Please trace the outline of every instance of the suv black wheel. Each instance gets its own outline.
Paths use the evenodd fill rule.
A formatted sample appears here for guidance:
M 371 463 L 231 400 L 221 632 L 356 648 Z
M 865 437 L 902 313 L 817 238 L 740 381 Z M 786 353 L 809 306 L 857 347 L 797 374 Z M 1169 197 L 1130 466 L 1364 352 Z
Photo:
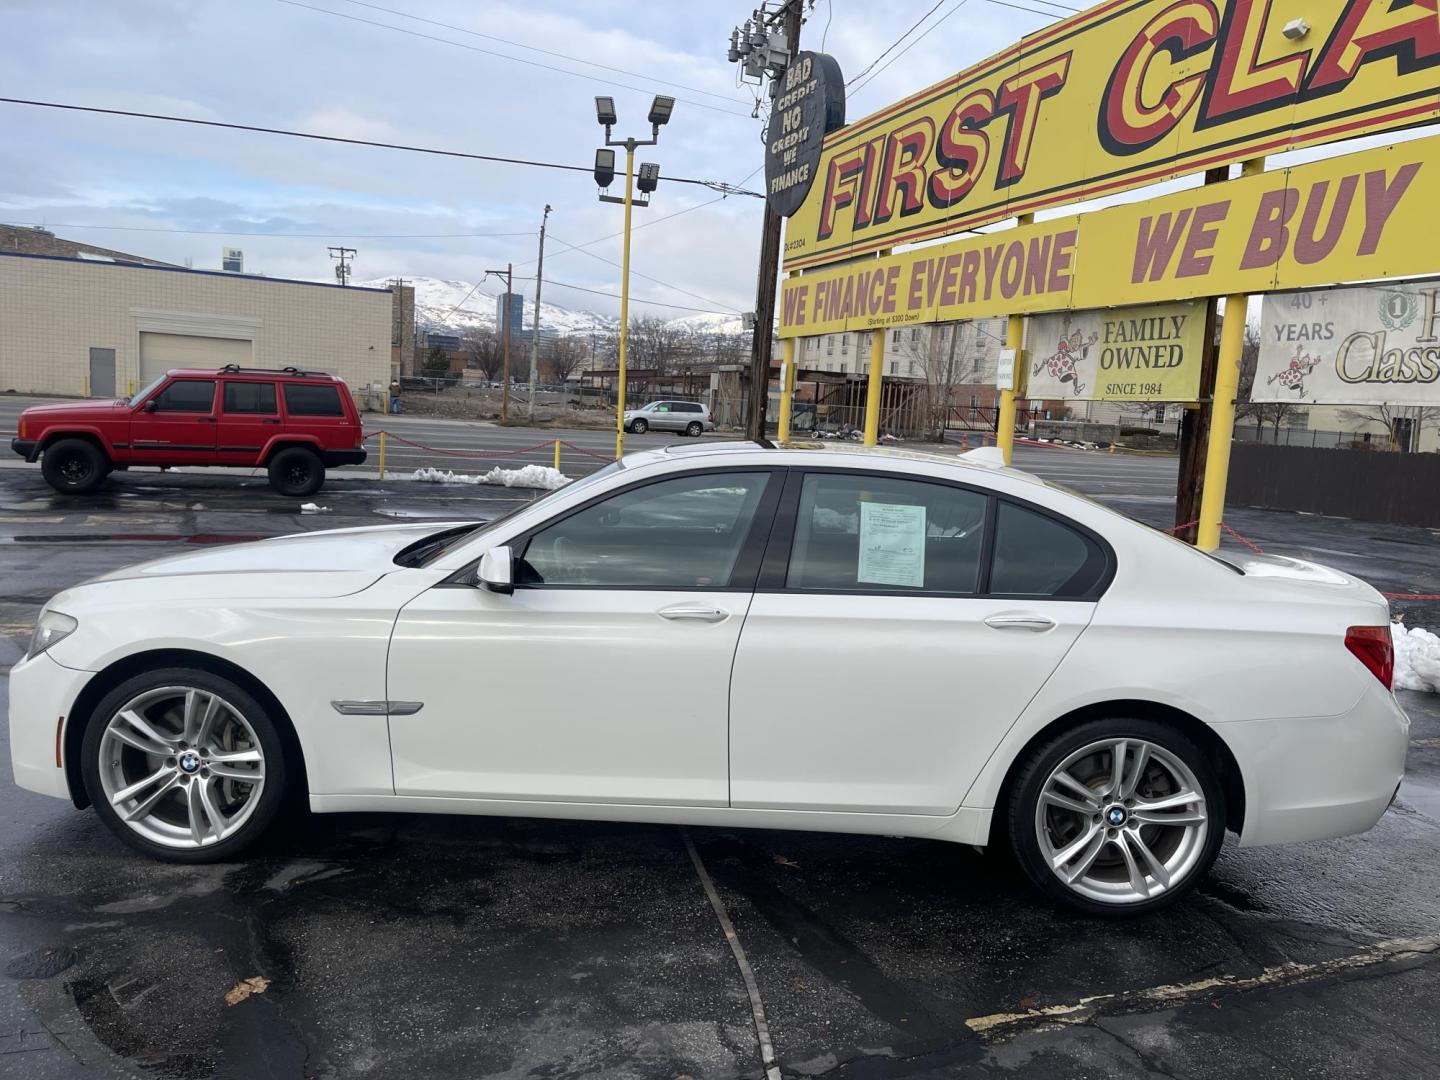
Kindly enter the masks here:
M 1062 733 L 1031 751 L 1020 763 L 1007 808 L 1007 826 L 1019 864 L 1033 883 L 1055 900 L 1089 914 L 1115 917 L 1143 914 L 1175 903 L 1207 873 L 1220 851 L 1226 825 L 1224 793 L 1210 759 L 1190 738 L 1175 728 L 1151 720 L 1108 718 L 1090 721 Z
M 272 488 L 282 495 L 300 497 L 312 495 L 323 485 L 325 474 L 323 463 L 315 451 L 302 447 L 290 447 L 281 450 L 272 457 L 268 465 L 268 477 Z
M 687 426 L 685 430 L 685 434 L 691 437 L 700 437 L 703 431 L 703 425 L 697 421 L 692 421 Z
M 643 419 L 635 419 L 630 426 L 630 431 L 635 434 L 644 434 L 648 429 L 648 422 Z
M 255 841 L 273 821 L 284 800 L 287 779 L 284 744 L 275 721 L 255 698 L 234 682 L 203 670 L 179 667 L 154 670 L 127 680 L 102 698 L 89 719 L 82 742 L 81 769 L 86 792 L 102 821 L 125 843 L 148 856 L 172 862 L 201 863 L 228 859 Z
M 56 441 L 44 450 L 42 462 L 42 476 L 56 491 L 67 494 L 83 494 L 94 490 L 105 478 L 109 470 L 109 462 L 106 455 L 99 447 L 85 439 L 67 438 Z

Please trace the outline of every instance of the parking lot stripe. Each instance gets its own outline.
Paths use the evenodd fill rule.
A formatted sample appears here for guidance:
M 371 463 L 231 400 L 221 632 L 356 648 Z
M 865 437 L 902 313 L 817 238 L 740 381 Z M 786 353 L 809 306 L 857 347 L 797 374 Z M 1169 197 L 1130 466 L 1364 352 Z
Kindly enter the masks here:
M 1203 998 L 1260 988 L 1288 986 L 1316 981 L 1325 977 L 1379 964 L 1436 955 L 1440 950 L 1440 935 L 1382 941 L 1355 954 L 1315 963 L 1290 962 L 1266 968 L 1257 976 L 1243 977 L 1224 975 L 1182 984 L 1163 985 L 1134 991 L 1126 991 L 1083 997 L 1073 1003 L 1039 1007 L 1016 1013 L 999 1013 L 966 1019 L 967 1026 L 977 1033 L 991 1035 L 1019 1026 L 1063 1025 L 1084 1024 L 1100 1014 L 1143 1012 L 1177 1008 Z
M 718 894 L 688 831 L 681 829 L 688 853 L 736 961 L 750 1000 L 764 1072 L 767 1080 L 782 1080 L 763 1007 L 758 986 L 742 945 L 734 929 L 722 899 Z

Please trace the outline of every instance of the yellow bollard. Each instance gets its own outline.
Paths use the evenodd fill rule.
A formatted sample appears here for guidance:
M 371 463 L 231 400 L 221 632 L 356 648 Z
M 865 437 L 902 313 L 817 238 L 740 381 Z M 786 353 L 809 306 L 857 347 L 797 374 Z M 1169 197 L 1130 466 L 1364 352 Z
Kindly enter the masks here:
M 88 398 L 90 396 L 89 389 L 89 382 L 88 375 L 82 377 L 82 397 Z
M 386 433 L 382 431 L 379 436 L 379 458 L 378 462 L 379 470 L 379 479 L 385 480 L 386 437 Z
M 561 468 L 561 441 L 557 439 L 554 442 L 554 466 L 555 471 L 559 472 Z

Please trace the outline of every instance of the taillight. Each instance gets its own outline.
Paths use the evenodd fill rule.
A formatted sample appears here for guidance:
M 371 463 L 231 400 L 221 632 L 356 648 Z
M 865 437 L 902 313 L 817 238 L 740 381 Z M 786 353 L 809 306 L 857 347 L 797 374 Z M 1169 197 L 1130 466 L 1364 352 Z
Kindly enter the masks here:
M 1392 689 L 1394 669 L 1394 646 L 1391 630 L 1388 626 L 1351 626 L 1346 632 L 1345 645 L 1371 672 L 1388 689 Z

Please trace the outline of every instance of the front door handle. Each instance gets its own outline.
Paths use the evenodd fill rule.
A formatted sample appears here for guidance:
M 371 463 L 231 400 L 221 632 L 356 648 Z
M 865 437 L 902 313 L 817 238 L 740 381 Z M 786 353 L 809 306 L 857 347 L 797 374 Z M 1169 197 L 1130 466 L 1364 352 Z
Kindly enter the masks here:
M 1016 613 L 995 615 L 984 619 L 986 625 L 996 629 L 1005 629 L 1024 630 L 1032 632 L 1041 632 L 1052 629 L 1057 625 L 1055 620 L 1046 616 L 1035 614 Z
M 668 620 L 683 620 L 715 623 L 723 621 L 729 617 L 729 612 L 718 607 L 699 605 L 679 605 L 663 609 L 658 612 L 659 616 Z

